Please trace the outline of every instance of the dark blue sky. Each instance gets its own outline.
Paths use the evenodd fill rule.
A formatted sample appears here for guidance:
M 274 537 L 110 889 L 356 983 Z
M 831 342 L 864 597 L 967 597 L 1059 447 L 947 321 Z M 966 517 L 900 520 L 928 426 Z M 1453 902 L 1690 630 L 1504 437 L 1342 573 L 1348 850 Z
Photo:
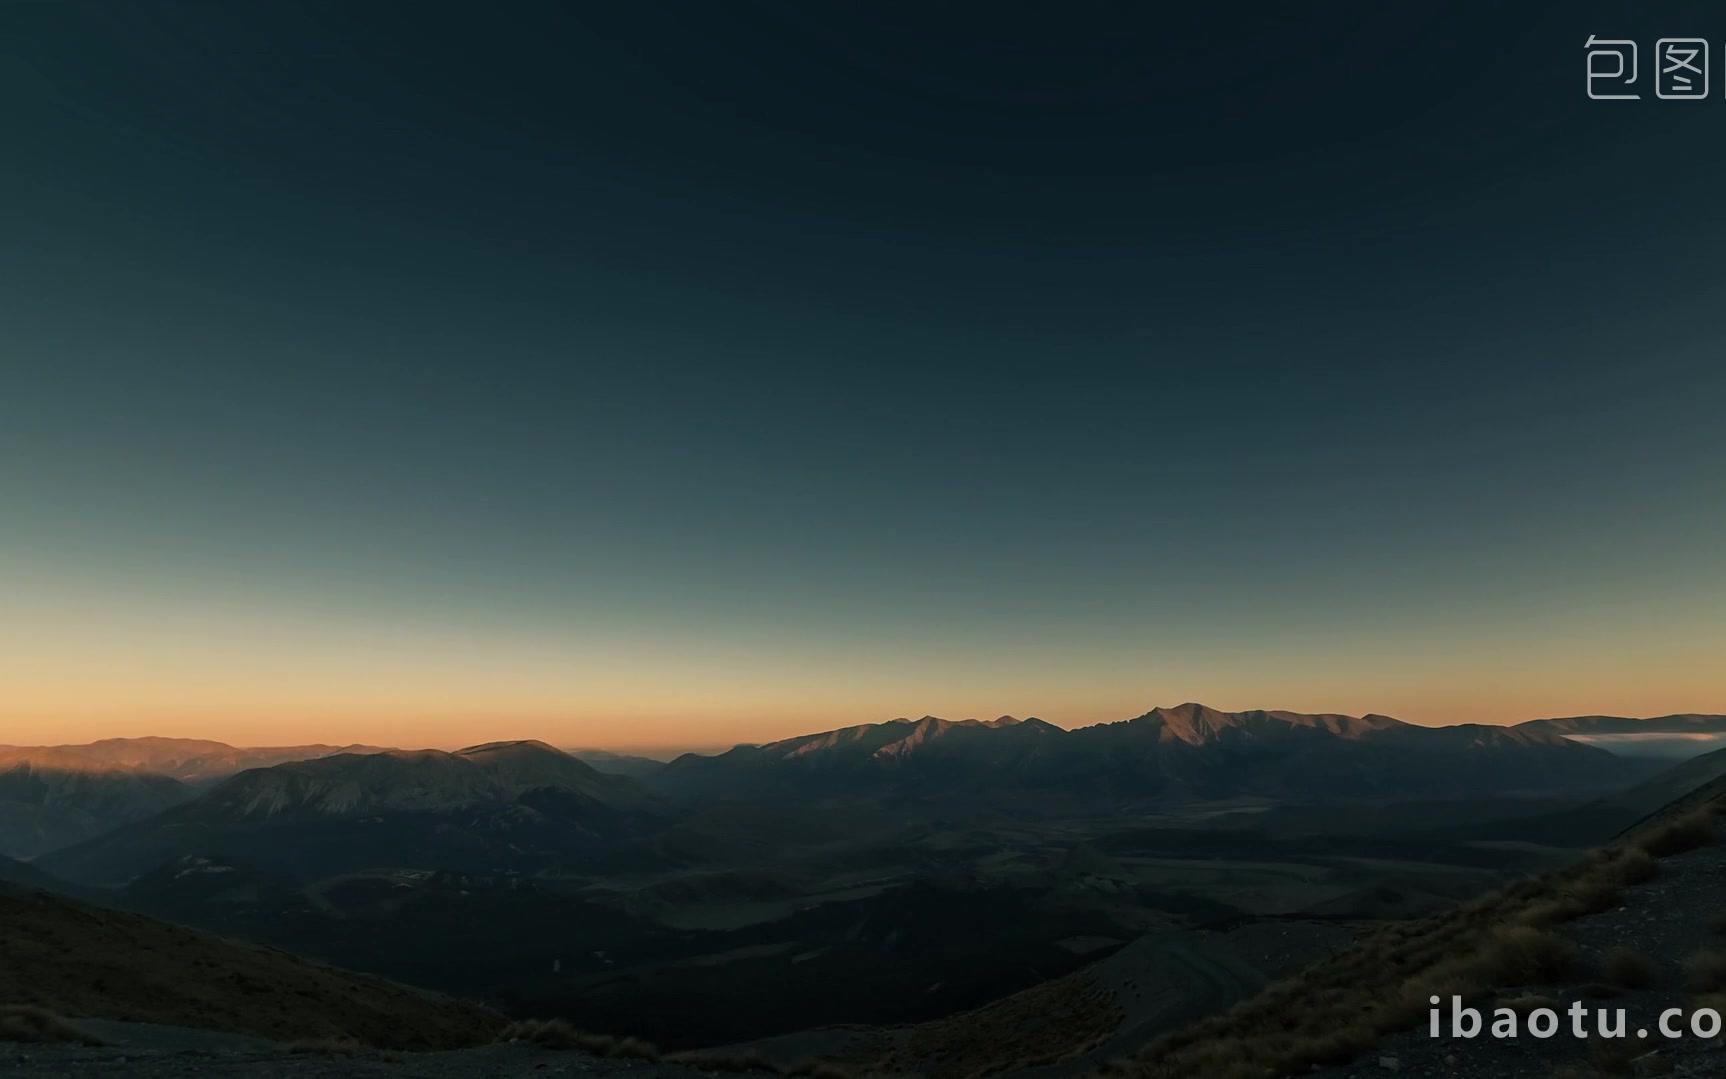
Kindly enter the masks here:
M 1424 720 L 1723 707 L 1726 368 L 1721 347 L 1726 95 L 1701 103 L 1587 101 L 1582 88 L 1585 38 L 1694 36 L 1726 46 L 1726 15 L 1707 5 L 1249 5 L 1172 14 L 1149 5 L 138 3 L 31 3 L 0 8 L 0 571 L 16 599 L 0 617 L 7 713 L 45 739 L 177 726 L 241 740 L 308 735 L 458 741 L 501 725 L 570 741 L 717 742 L 900 714 L 1030 712 L 1075 724 L 1177 702 L 1389 712 Z

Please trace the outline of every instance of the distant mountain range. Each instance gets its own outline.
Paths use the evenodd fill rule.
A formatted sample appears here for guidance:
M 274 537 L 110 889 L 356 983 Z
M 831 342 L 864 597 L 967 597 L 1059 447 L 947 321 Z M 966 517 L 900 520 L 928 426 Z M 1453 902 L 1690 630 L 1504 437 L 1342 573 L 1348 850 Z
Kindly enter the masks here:
M 1099 799 L 1207 799 L 1249 795 L 1306 800 L 1470 795 L 1603 789 L 1625 782 L 1623 759 L 1534 725 L 1421 727 L 1376 714 L 1359 717 L 1274 711 L 1224 712 L 1193 703 L 1157 709 L 1127 721 L 1066 730 L 1038 720 L 948 721 L 933 717 L 858 726 L 732 750 L 715 756 L 685 754 L 646 778 L 651 787 L 672 797 L 820 798 L 869 792 L 927 796 L 1052 792 Z
M 31 857 L 100 835 L 122 825 L 154 815 L 195 795 L 198 789 L 244 770 L 345 752 L 380 752 L 376 747 L 319 745 L 241 748 L 206 740 L 149 737 L 108 739 L 87 744 L 31 747 L 0 746 L 0 855 Z
M 382 747 L 351 745 L 340 747 L 320 744 L 270 747 L 237 747 L 216 741 L 157 737 L 103 739 L 89 744 L 27 747 L 0 745 L 0 770 L 17 763 L 27 763 L 38 769 L 102 773 L 147 773 L 171 777 L 183 783 L 197 785 L 224 778 L 244 770 L 344 753 L 381 753 Z
M 1226 712 L 1190 702 L 1120 722 L 1067 730 L 1037 719 L 945 720 L 930 716 L 843 728 L 708 755 L 686 754 L 666 763 L 601 751 L 564 752 L 538 742 L 495 743 L 450 753 L 320 745 L 244 748 L 194 739 L 111 739 L 80 746 L 0 747 L 0 854 L 34 859 L 53 851 L 66 876 L 120 882 L 185 853 L 245 855 L 262 843 L 260 864 L 293 874 L 343 865 L 392 864 L 413 851 L 418 863 L 501 868 L 486 844 L 501 841 L 509 865 L 535 866 L 560 857 L 593 857 L 618 837 L 639 835 L 657 813 L 655 798 L 680 807 L 707 800 L 785 802 L 885 797 L 1095 810 L 1138 801 L 1184 801 L 1250 797 L 1299 802 L 1585 793 L 1623 786 L 1653 773 L 1651 767 L 1599 747 L 1642 749 L 1641 739 L 1726 737 L 1726 717 L 1694 714 L 1643 720 L 1598 716 L 1537 720 L 1514 726 L 1420 727 L 1387 717 L 1266 711 Z M 317 845 L 298 833 L 328 834 Z
M 1544 730 L 1568 736 L 1581 736 L 1607 734 L 1726 734 L 1726 714 L 1681 713 L 1655 717 L 1642 718 L 1596 715 L 1532 720 L 1517 725 L 1519 729 Z
M 1577 741 L 1610 749 L 1621 754 L 1678 759 L 1693 756 L 1715 746 L 1726 746 L 1726 715 L 1685 713 L 1643 719 L 1596 715 L 1536 720 L 1521 724 L 1521 728 L 1549 731 Z
M 660 759 L 605 750 L 571 748 L 564 751 L 604 773 L 628 776 L 635 779 L 641 779 L 662 769 L 666 762 Z
M 39 865 L 55 875 L 79 882 L 118 885 L 183 854 L 221 854 L 302 879 L 370 867 L 405 866 L 462 869 L 534 869 L 592 861 L 653 819 L 653 798 L 627 777 L 605 774 L 542 742 L 489 743 L 450 753 L 434 750 L 341 754 L 246 771 L 159 815 L 39 859 Z
M 188 786 L 167 776 L 151 774 L 105 773 L 53 769 L 22 762 L 0 767 L 0 854 L 25 859 L 99 835 L 123 824 L 151 816 L 187 799 L 193 792 Z

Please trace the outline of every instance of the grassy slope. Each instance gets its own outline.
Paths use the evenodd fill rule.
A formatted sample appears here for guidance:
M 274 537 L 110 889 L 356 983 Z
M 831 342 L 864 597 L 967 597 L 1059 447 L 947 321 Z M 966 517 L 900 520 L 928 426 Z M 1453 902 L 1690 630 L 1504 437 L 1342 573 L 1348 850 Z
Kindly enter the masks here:
M 1428 996 L 1458 994 L 1475 1003 L 1490 1003 L 1505 991 L 1533 984 L 1563 984 L 1578 974 L 1574 945 L 1554 928 L 1616 908 L 1624 901 L 1624 890 L 1659 874 L 1658 860 L 1715 841 L 1716 818 L 1726 813 L 1726 780 L 1719 780 L 1678 800 L 1572 867 L 1514 884 L 1436 917 L 1384 926 L 1354 946 L 1279 983 L 1221 1015 L 1211 1017 L 1152 1042 L 1132 1058 L 1110 1064 L 1110 1072 L 1167 1079 L 1253 1079 L 1304 1072 L 1318 1065 L 1347 1063 L 1386 1038 L 1425 1021 Z
M 240 1032 L 278 1040 L 349 1038 L 371 1045 L 395 1048 L 446 1048 L 488 1042 L 503 1024 L 501 1017 L 478 1005 L 430 995 L 381 979 L 319 965 L 275 951 L 17 886 L 0 885 L 0 1004 L 36 1005 L 64 1015 L 121 1019 Z

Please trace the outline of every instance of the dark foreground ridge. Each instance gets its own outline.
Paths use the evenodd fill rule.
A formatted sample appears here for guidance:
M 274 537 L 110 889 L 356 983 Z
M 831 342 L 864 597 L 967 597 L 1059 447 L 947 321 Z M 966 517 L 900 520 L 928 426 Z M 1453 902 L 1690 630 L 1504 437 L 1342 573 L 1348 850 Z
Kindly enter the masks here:
M 73 1043 L 0 1045 L 0 1072 L 23 1079 L 55 1079 L 123 1075 L 131 1079 L 187 1079 L 194 1076 L 228 1075 L 314 1079 L 378 1076 L 393 1079 L 500 1079 L 576 1075 L 598 1079 L 649 1079 L 653 1077 L 694 1077 L 704 1073 L 672 1062 L 612 1057 L 576 1050 L 563 1050 L 519 1042 L 499 1042 L 458 1049 L 405 1051 L 380 1050 L 339 1042 L 279 1043 L 183 1028 L 83 1020 L 74 1025 L 104 1041 L 99 1047 Z
M 1570 868 L 1519 882 L 1433 918 L 1383 926 L 1332 958 L 1312 965 L 1230 1010 L 1169 1034 L 1107 1068 L 1111 1073 L 1167 1079 L 1257 1079 L 1298 1073 L 1365 1077 L 1398 1074 L 1494 1079 L 1654 1075 L 1718 1076 L 1726 1073 L 1726 1051 L 1719 1038 L 1637 1038 L 1667 1008 L 1726 1010 L 1726 923 L 1719 900 L 1726 892 L 1726 850 L 1717 844 L 1726 808 L 1726 780 L 1717 780 L 1671 804 Z M 1431 996 L 1447 1001 L 1455 994 L 1485 1014 L 1504 1007 L 1523 1015 L 1542 1007 L 1562 1012 L 1575 1000 L 1594 1007 L 1625 1008 L 1629 1039 L 1574 1039 L 1566 1017 L 1560 1036 L 1549 1039 L 1433 1038 L 1427 1034 Z
M 251 945 L 15 885 L 0 884 L 0 1004 L 33 1006 L 55 1014 L 210 1029 L 284 1042 L 342 1040 L 395 1049 L 443 1049 L 489 1042 L 503 1024 L 502 1016 L 477 1005 L 416 990 L 382 979 L 309 962 L 274 949 Z

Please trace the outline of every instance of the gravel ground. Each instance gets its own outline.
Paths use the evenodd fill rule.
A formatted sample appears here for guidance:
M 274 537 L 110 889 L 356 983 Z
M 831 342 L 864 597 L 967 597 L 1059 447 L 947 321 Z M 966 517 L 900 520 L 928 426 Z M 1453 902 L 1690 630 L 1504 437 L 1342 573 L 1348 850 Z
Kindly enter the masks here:
M 700 1076 L 704 1073 L 673 1064 L 603 1058 L 576 1051 L 551 1050 L 519 1043 L 434 1052 L 365 1051 L 354 1053 L 302 1052 L 260 1039 L 195 1029 L 97 1020 L 72 1020 L 75 1026 L 110 1043 L 105 1046 L 0 1043 L 0 1073 L 11 1079 L 106 1077 L 113 1079 L 178 1079 L 189 1076 L 280 1076 L 295 1079 L 378 1076 L 393 1079 L 480 1079 L 574 1075 L 623 1079 Z

